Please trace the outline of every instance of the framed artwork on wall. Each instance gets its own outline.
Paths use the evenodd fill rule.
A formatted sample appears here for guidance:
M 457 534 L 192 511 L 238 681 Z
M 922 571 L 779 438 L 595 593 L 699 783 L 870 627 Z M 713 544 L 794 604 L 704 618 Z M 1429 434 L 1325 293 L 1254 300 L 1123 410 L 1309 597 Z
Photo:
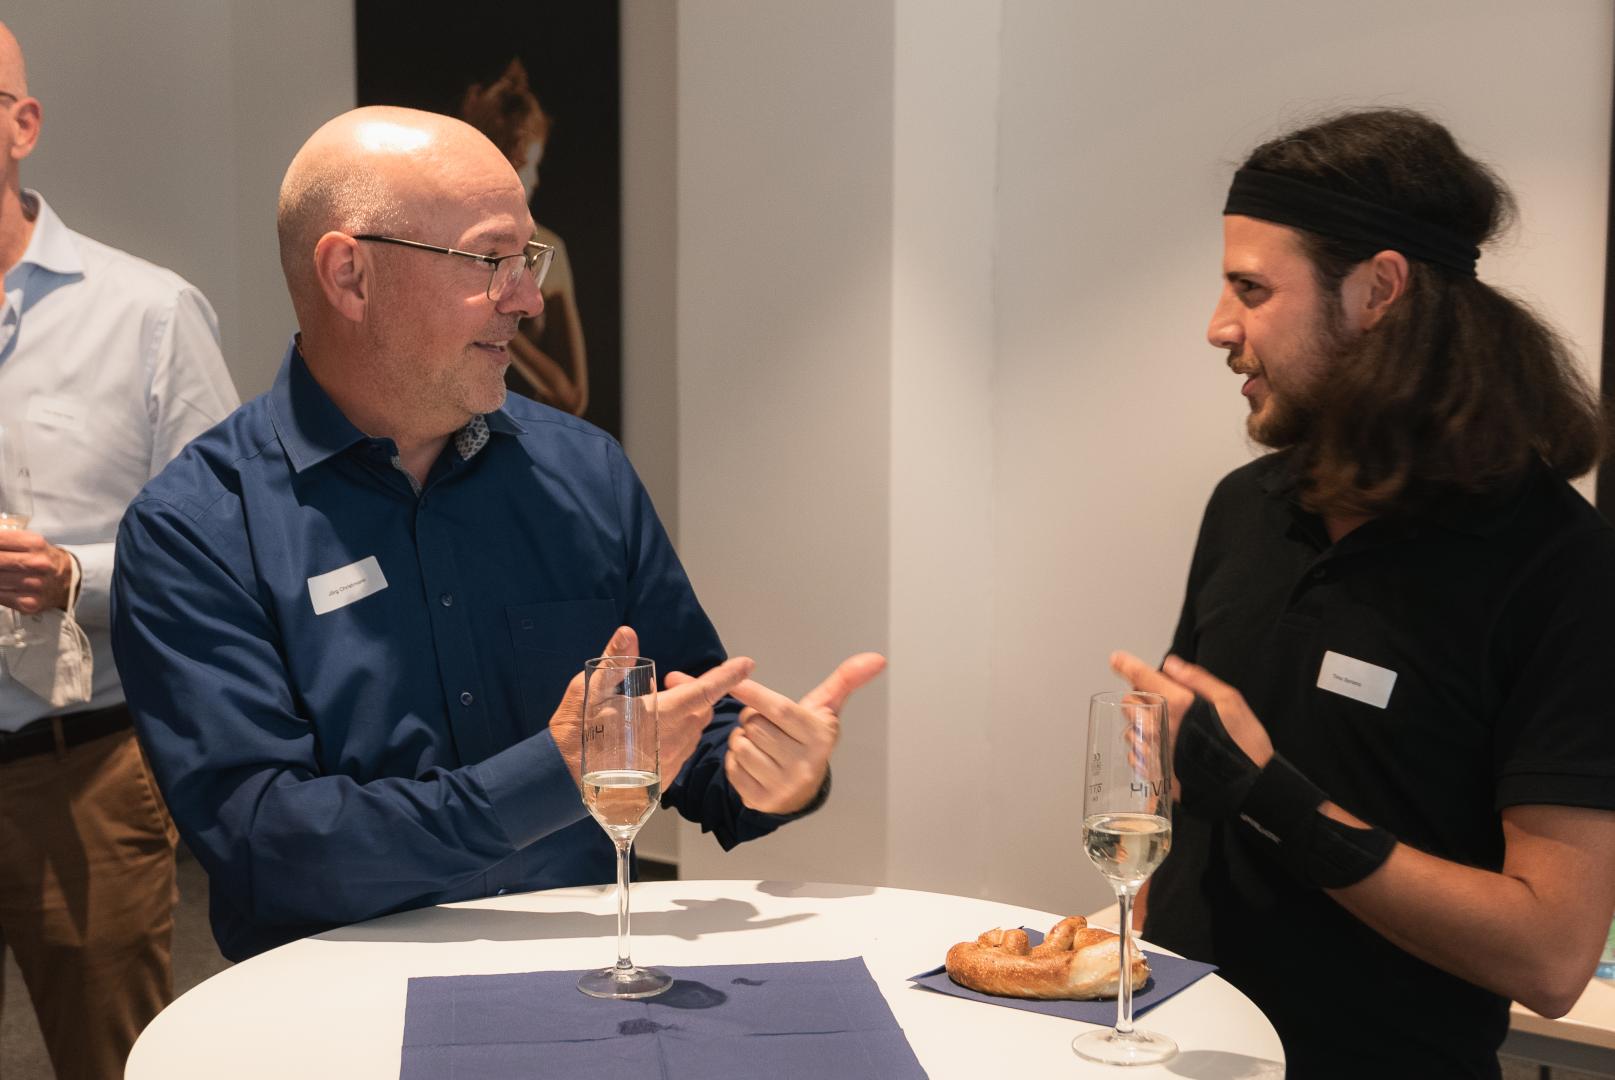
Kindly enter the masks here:
M 355 0 L 357 102 L 400 105 L 458 116 L 482 130 L 506 155 L 528 189 L 537 238 L 559 248 L 544 285 L 545 312 L 525 322 L 511 346 L 512 362 L 505 379 L 510 389 L 586 419 L 621 437 L 621 182 L 618 0 L 529 0 L 525 3 L 461 0 L 448 18 L 441 3 L 424 0 Z

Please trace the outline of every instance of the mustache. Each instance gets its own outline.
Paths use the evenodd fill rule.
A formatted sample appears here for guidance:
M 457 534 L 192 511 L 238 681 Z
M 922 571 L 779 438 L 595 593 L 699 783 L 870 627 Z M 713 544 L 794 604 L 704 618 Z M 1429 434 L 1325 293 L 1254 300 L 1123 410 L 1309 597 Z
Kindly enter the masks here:
M 1251 363 L 1243 356 L 1242 350 L 1230 350 L 1225 362 L 1229 369 L 1236 374 L 1244 376 L 1258 375 L 1261 371 L 1260 365 Z

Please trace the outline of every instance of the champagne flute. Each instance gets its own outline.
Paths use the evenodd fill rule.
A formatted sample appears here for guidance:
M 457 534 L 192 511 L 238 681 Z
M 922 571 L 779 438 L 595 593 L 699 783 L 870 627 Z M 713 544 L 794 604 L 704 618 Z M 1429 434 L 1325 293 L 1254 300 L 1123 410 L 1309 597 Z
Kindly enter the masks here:
M 1167 855 L 1171 842 L 1171 770 L 1166 701 L 1160 695 L 1136 691 L 1100 693 L 1091 698 L 1085 772 L 1083 833 L 1087 855 L 1114 886 L 1119 903 L 1120 966 L 1115 1029 L 1091 1031 L 1073 1040 L 1072 1049 L 1082 1057 L 1107 1064 L 1128 1065 L 1159 1063 L 1177 1054 L 1177 1044 L 1165 1035 L 1134 1029 L 1132 1018 L 1131 958 L 1138 954 L 1132 931 L 1132 901 L 1140 887 Z
M 585 973 L 578 981 L 578 988 L 589 996 L 618 999 L 646 998 L 665 991 L 674 980 L 662 970 L 636 967 L 630 958 L 630 852 L 635 835 L 656 809 L 659 799 L 659 748 L 655 666 L 652 660 L 639 657 L 609 656 L 586 661 L 585 670 L 582 734 L 582 773 L 583 801 L 591 814 L 613 840 L 617 851 L 618 959 L 614 966 Z
M 0 530 L 22 530 L 27 528 L 33 513 L 33 496 L 22 430 L 14 425 L 0 423 Z M 21 613 L 15 609 L 0 605 L 0 646 L 19 646 L 29 643 L 30 637 L 23 623 Z

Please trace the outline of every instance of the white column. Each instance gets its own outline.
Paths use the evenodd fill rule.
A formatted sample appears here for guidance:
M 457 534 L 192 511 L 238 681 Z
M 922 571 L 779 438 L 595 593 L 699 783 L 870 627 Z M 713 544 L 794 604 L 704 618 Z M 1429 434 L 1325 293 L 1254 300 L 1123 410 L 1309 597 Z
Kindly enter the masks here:
M 997 143 L 1002 0 L 960 0 L 940 19 L 931 0 L 897 0 L 893 195 L 890 616 L 891 634 L 887 882 L 893 885 L 976 895 L 989 892 L 981 854 L 1004 841 L 995 828 L 1005 803 L 1018 798 L 990 781 L 994 758 L 1022 758 L 1028 749 L 997 728 L 990 686 L 994 641 L 993 454 Z
M 758 678 L 793 697 L 803 694 L 851 651 L 888 648 L 892 218 L 893 16 L 891 3 L 856 0 L 691 0 L 678 7 L 678 249 L 679 507 L 681 555 L 729 650 L 758 659 Z M 887 784 L 887 684 L 881 681 L 858 696 L 849 708 L 835 765 L 836 797 L 822 813 L 727 855 L 690 829 L 681 844 L 681 872 L 690 877 L 769 877 L 879 881 L 885 872 Z

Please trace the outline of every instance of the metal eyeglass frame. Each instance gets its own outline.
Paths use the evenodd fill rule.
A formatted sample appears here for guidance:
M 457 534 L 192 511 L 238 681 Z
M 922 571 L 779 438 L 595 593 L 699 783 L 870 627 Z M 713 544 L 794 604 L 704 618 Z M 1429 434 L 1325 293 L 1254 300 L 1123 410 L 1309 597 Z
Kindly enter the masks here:
M 373 234 L 354 234 L 352 238 L 356 240 L 385 243 L 472 259 L 490 265 L 491 271 L 486 296 L 496 303 L 503 299 L 519 279 L 519 275 L 510 277 L 509 282 L 496 296 L 494 287 L 503 265 L 512 259 L 523 259 L 522 270 L 533 273 L 536 287 L 541 287 L 554 257 L 555 247 L 535 240 L 528 241 L 523 252 L 501 256 L 492 256 L 399 238 Z

